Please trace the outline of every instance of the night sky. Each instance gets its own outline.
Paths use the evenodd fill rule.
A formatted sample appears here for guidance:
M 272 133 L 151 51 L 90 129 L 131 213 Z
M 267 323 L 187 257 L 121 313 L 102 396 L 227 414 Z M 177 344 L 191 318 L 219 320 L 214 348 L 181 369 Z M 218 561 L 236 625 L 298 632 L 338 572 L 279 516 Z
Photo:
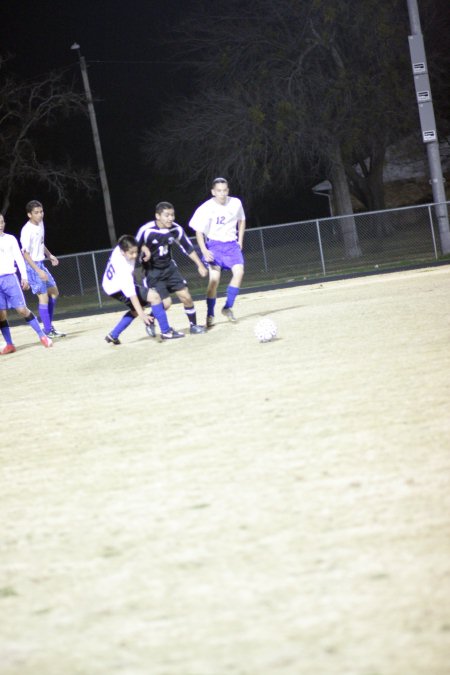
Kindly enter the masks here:
M 23 0 L 2 4 L 0 12 L 0 52 L 14 56 L 8 65 L 8 72 L 29 80 L 52 70 L 69 68 L 69 75 L 78 80 L 80 93 L 83 89 L 77 52 L 69 48 L 77 41 L 88 64 L 89 81 L 93 95 L 117 234 L 136 231 L 138 226 L 153 216 L 155 204 L 162 199 L 172 201 L 177 209 L 177 218 L 183 224 L 206 194 L 193 196 L 161 181 L 142 160 L 140 146 L 144 131 L 160 119 L 162 101 L 181 88 L 186 92 L 190 85 L 167 63 L 167 53 L 159 41 L 179 15 L 184 2 L 173 0 L 119 0 L 63 2 Z M 109 242 L 101 190 L 90 198 L 79 192 L 70 209 L 57 206 L 55 195 L 46 193 L 38 184 L 34 192 L 14 197 L 6 218 L 9 231 L 17 234 L 25 219 L 24 204 L 32 197 L 44 202 L 45 218 L 49 248 L 61 253 L 109 247 Z M 71 121 L 60 140 L 76 164 L 88 165 L 97 172 L 96 157 L 89 120 L 79 117 Z M 64 236 L 60 236 L 60 223 L 64 223 Z
M 209 196 L 202 185 L 189 191 L 160 177 L 143 161 L 140 148 L 144 132 L 161 119 L 161 104 L 181 92 L 187 95 L 192 87 L 184 71 L 169 63 L 169 54 L 163 40 L 189 3 L 182 0 L 84 0 L 60 2 L 52 0 L 21 0 L 16 2 L 3 0 L 0 11 L 0 53 L 15 57 L 9 62 L 8 71 L 24 79 L 35 78 L 51 70 L 67 69 L 68 75 L 76 80 L 80 93 L 83 89 L 77 52 L 69 49 L 74 42 L 78 43 L 87 62 L 112 204 L 116 234 L 134 233 L 142 223 L 153 217 L 155 204 L 163 199 L 174 203 L 178 221 L 184 226 L 197 205 Z M 33 197 L 44 202 L 48 247 L 60 254 L 106 248 L 110 246 L 101 189 L 92 198 L 78 192 L 70 208 L 57 205 L 56 196 L 36 184 L 36 189 L 15 195 L 6 217 L 8 230 L 17 235 L 25 219 L 24 204 Z M 60 144 L 77 165 L 90 166 L 93 171 L 98 171 L 89 118 L 78 117 L 59 129 L 48 141 Z M 266 200 L 267 207 L 259 223 L 265 225 L 328 215 L 328 199 L 312 196 L 308 190 L 293 204 L 286 203 L 284 212 L 279 211 L 280 199 Z M 247 210 L 248 227 L 255 224 L 252 213 Z

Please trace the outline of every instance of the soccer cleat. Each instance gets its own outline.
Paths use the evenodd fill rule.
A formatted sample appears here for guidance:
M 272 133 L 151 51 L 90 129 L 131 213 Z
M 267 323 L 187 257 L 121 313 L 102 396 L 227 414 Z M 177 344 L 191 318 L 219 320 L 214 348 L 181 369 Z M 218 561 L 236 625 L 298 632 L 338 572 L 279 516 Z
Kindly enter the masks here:
M 145 328 L 146 332 L 149 337 L 156 337 L 156 332 L 155 321 L 153 317 L 152 318 L 151 316 L 152 320 L 150 324 L 145 324 Z
M 193 334 L 201 334 L 206 332 L 206 327 L 204 326 L 197 325 L 191 324 L 190 329 L 190 333 Z
M 164 340 L 171 340 L 180 338 L 184 338 L 185 336 L 183 332 L 179 332 L 171 328 L 170 327 L 170 331 L 166 333 L 162 333 L 161 335 L 161 339 Z
M 215 317 L 211 315 L 208 315 L 207 318 L 206 323 L 206 327 L 209 328 L 210 328 L 214 325 Z
M 43 345 L 44 347 L 49 348 L 53 346 L 53 342 L 50 337 L 47 336 L 49 335 L 44 335 L 40 337 L 40 341 Z
M 49 331 L 45 334 L 50 338 L 61 338 L 66 336 L 66 334 L 56 330 L 54 326 L 52 326 L 50 331 Z
M 237 321 L 231 309 L 232 308 L 228 308 L 224 307 L 221 312 L 230 322 L 234 323 Z
M 121 343 L 119 339 L 114 337 L 110 334 L 109 334 L 105 337 L 105 341 L 108 343 L 111 343 L 115 345 L 120 345 Z
M 15 346 L 13 344 L 7 343 L 0 352 L 0 354 L 4 355 L 15 352 L 16 350 Z

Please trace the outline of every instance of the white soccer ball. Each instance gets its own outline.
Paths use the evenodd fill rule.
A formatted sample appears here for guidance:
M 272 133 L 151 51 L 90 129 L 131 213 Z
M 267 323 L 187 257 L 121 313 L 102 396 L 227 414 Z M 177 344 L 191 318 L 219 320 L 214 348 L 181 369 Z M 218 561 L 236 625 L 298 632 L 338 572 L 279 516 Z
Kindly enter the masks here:
M 267 342 L 271 341 L 275 339 L 277 335 L 277 327 L 273 320 L 269 318 L 261 318 L 257 323 L 254 329 L 254 333 L 259 342 Z

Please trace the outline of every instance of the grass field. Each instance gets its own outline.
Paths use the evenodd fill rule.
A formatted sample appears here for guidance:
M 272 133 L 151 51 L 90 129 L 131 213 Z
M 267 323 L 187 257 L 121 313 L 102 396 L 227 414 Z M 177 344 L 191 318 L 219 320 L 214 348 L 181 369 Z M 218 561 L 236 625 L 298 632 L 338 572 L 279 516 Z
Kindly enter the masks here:
M 163 344 L 149 338 L 137 321 L 123 334 L 121 347 L 108 346 L 103 339 L 121 314 L 104 314 L 55 322 L 69 334 L 50 350 L 43 349 L 28 326 L 13 326 L 17 353 L 0 358 L 2 392 L 0 561 L 0 674 L 10 675 L 447 675 L 450 671 L 450 315 L 450 266 L 241 295 L 235 308 L 240 322 L 231 326 L 219 315 L 216 326 L 207 334 Z M 279 338 L 270 344 L 258 344 L 252 332 L 258 317 L 269 315 L 278 325 Z M 170 309 L 170 323 L 180 330 L 187 326 L 179 304 Z M 199 318 L 203 321 L 203 303 L 197 303 Z

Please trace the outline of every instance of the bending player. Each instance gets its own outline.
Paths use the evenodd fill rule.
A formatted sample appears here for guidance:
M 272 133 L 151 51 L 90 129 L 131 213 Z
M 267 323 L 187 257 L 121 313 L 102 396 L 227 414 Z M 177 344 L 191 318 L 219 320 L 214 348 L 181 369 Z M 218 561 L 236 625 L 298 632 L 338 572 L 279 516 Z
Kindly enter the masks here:
M 107 342 L 116 345 L 120 344 L 119 336 L 132 322 L 137 316 L 141 318 L 149 332 L 153 334 L 152 325 L 154 318 L 145 313 L 143 307 L 147 305 L 148 301 L 140 295 L 139 289 L 135 283 L 134 274 L 135 263 L 138 256 L 138 245 L 136 239 L 130 235 L 121 235 L 108 261 L 102 281 L 102 286 L 105 293 L 123 303 L 129 308 L 118 323 L 105 338 Z M 153 314 L 160 326 L 162 339 L 166 340 L 178 337 L 168 324 L 167 315 L 161 302 L 153 306 Z

